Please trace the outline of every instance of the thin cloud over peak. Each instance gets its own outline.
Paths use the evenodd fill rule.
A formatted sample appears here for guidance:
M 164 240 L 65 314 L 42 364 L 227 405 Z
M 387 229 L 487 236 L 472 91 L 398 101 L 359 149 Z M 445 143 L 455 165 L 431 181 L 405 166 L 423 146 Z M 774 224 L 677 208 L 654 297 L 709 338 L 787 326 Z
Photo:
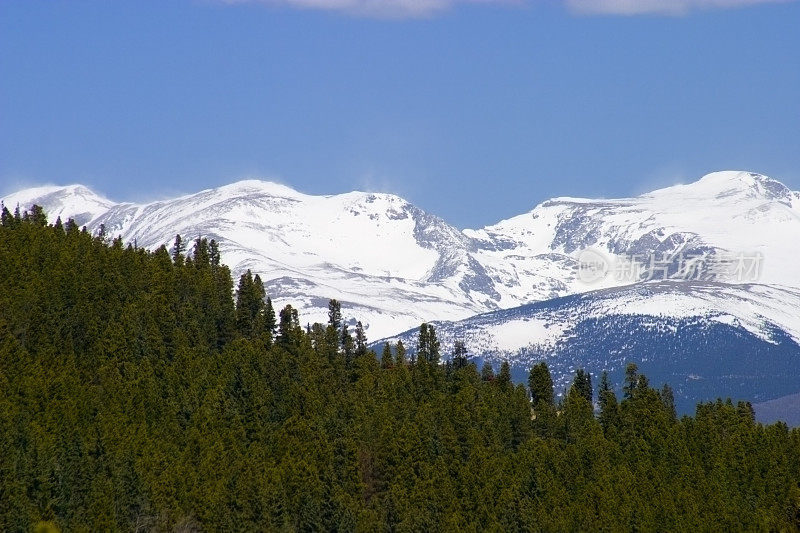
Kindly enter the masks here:
M 342 12 L 358 16 L 380 18 L 422 18 L 436 15 L 461 5 L 473 4 L 513 6 L 532 6 L 549 0 L 217 0 L 227 4 L 261 4 L 290 8 Z M 694 11 L 730 9 L 763 4 L 790 3 L 798 0 L 555 0 L 564 5 L 569 12 L 579 15 L 615 15 L 620 16 L 653 15 L 682 16 Z
M 619 15 L 626 16 L 647 14 L 681 16 L 694 11 L 718 9 L 729 9 L 764 4 L 787 3 L 796 0 L 565 0 L 566 6 L 574 13 L 586 15 Z

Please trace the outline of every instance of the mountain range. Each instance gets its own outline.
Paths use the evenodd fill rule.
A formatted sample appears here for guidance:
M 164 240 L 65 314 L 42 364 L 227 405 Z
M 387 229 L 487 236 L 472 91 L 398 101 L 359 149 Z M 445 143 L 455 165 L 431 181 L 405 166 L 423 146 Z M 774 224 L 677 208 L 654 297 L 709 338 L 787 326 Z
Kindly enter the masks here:
M 371 339 L 403 339 L 413 348 L 413 327 L 434 320 L 446 350 L 454 339 L 462 338 L 473 355 L 490 360 L 509 360 L 520 373 L 534 360 L 547 356 L 562 387 L 575 367 L 619 372 L 625 360 L 635 360 L 677 386 L 679 401 L 690 402 L 716 393 L 764 401 L 800 391 L 786 376 L 800 376 L 800 271 L 796 249 L 800 239 L 800 194 L 771 178 L 751 172 L 728 171 L 709 174 L 692 183 L 669 187 L 631 198 L 615 199 L 552 198 L 529 211 L 481 229 L 460 229 L 392 194 L 361 192 L 313 197 L 273 182 L 249 180 L 172 199 L 142 204 L 114 202 L 80 185 L 39 187 L 20 191 L 1 199 L 8 208 L 42 205 L 51 220 L 71 218 L 96 234 L 103 225 L 107 234 L 149 249 L 172 244 L 177 233 L 189 240 L 199 236 L 218 240 L 223 259 L 237 276 L 248 269 L 260 275 L 277 306 L 289 303 L 299 309 L 303 322 L 327 321 L 327 300 L 337 298 L 350 322 L 362 321 Z M 768 363 L 770 368 L 750 375 L 745 371 Z

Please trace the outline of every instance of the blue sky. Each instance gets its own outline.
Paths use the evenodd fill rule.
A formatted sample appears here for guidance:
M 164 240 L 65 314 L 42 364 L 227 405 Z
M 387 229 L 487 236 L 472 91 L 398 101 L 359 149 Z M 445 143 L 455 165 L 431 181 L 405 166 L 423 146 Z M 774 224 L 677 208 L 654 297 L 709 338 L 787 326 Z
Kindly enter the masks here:
M 474 0 L 405 0 L 131 1 L 1 1 L 0 14 L 0 193 L 41 183 L 83 183 L 116 200 L 147 200 L 219 185 L 245 177 L 272 178 L 314 195 L 359 189 L 393 192 L 463 228 L 482 226 L 525 211 L 553 195 L 620 197 L 691 179 L 713 170 L 746 169 L 773 175 L 797 191 L 800 180 L 800 2 L 755 0 Z

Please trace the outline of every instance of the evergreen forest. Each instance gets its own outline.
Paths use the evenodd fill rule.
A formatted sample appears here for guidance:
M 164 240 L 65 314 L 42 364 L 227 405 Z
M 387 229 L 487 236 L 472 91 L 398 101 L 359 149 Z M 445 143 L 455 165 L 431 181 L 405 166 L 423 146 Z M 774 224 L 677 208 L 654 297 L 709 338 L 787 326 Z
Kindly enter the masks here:
M 757 423 L 749 403 L 724 400 L 697 405 L 695 416 L 676 417 L 670 386 L 652 383 L 631 363 L 621 388 L 578 368 L 571 389 L 556 397 L 546 362 L 536 363 L 526 384 L 513 383 L 508 365 L 475 367 L 463 343 L 441 346 L 433 326 L 422 324 L 417 345 L 387 344 L 377 354 L 370 349 L 362 324 L 350 322 L 338 301 L 331 300 L 326 324 L 306 324 L 291 305 L 275 309 L 259 277 L 248 272 L 234 281 L 215 241 L 175 239 L 174 247 L 148 251 L 109 237 L 103 229 L 95 236 L 69 221 L 49 223 L 41 207 L 22 213 L 3 208 L 0 230 L 0 531 L 796 531 L 800 529 L 800 429 Z

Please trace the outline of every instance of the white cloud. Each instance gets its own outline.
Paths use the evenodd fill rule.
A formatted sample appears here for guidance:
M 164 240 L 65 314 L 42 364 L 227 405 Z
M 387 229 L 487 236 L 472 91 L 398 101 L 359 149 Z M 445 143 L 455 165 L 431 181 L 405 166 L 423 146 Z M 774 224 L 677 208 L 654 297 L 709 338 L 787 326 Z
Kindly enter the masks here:
M 762 4 L 791 2 L 796 0 L 565 0 L 565 4 L 573 13 L 589 15 L 605 14 L 610 15 L 639 15 L 646 14 L 669 15 L 683 15 L 696 10 L 724 9 L 735 8 Z
M 343 12 L 359 16 L 381 18 L 418 18 L 432 16 L 461 5 L 471 4 L 532 6 L 548 2 L 562 3 L 570 12 L 580 15 L 617 15 L 624 16 L 648 14 L 680 16 L 696 10 L 727 9 L 763 4 L 784 3 L 793 2 L 798 0 L 215 0 L 230 4 L 259 3 L 272 6 Z
M 260 3 L 268 5 L 283 6 L 304 9 L 310 9 L 345 12 L 361 16 L 384 18 L 410 18 L 431 16 L 447 10 L 461 4 L 521 4 L 526 0 L 221 0 L 228 4 L 250 3 Z

